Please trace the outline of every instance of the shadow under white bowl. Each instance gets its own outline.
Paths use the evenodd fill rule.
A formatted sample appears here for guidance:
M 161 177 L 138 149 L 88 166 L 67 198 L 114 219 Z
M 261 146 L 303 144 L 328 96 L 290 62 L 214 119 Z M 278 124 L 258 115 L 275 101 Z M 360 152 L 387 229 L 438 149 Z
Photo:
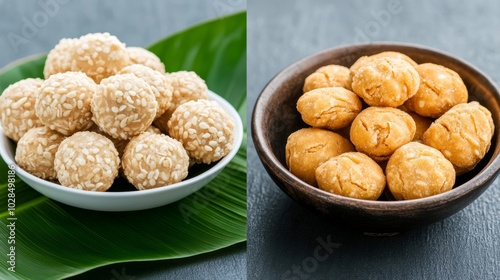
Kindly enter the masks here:
M 225 99 L 210 91 L 209 94 L 209 99 L 218 102 L 228 113 L 235 120 L 235 129 L 234 133 L 235 139 L 233 150 L 209 169 L 198 175 L 175 184 L 147 190 L 118 192 L 97 192 L 74 189 L 44 180 L 32 175 L 21 168 L 15 163 L 15 148 L 13 142 L 8 139 L 0 128 L 0 154 L 8 166 L 15 166 L 16 175 L 34 189 L 44 195 L 50 198 L 65 204 L 85 209 L 103 211 L 128 211 L 148 209 L 166 205 L 181 199 L 197 191 L 214 179 L 234 157 L 238 151 L 243 139 L 243 126 L 242 121 L 237 111 Z

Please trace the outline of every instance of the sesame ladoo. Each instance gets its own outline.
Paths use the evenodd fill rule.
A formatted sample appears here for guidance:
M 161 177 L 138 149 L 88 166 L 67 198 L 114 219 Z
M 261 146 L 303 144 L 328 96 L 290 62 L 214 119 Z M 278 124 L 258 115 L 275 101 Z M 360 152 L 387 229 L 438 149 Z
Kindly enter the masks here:
M 123 68 L 130 64 L 129 55 L 124 43 L 120 42 L 117 37 L 113 36 L 108 33 L 92 33 L 80 37 L 75 44 L 75 50 L 71 70 L 74 71 L 81 71 L 85 73 L 97 83 L 98 83 L 103 79 L 116 74 Z
M 206 99 L 208 98 L 208 89 L 205 81 L 194 72 L 190 71 L 181 71 L 165 74 L 173 87 L 173 91 L 171 105 L 160 117 L 155 120 L 155 125 L 164 133 L 168 134 L 168 121 L 177 107 L 182 104 L 191 100 Z
M 105 79 L 101 81 L 91 103 L 91 107 L 94 122 L 106 133 L 114 138 L 126 140 L 143 132 L 150 126 L 156 114 L 158 104 L 151 88 L 143 79 L 137 77 L 133 74 L 120 74 Z
M 77 39 L 69 39 L 65 38 L 60 40 L 58 44 L 50 51 L 45 62 L 44 69 L 44 75 L 45 79 L 49 78 L 53 74 L 66 72 L 71 71 L 72 63 L 74 55 L 75 55 Z
M 160 135 L 148 132 L 144 132 L 131 140 L 125 149 L 122 160 L 124 176 L 138 189 L 142 190 L 155 188 L 176 183 L 184 179 L 188 175 L 189 157 L 179 141 L 165 135 Z
M 124 150 L 129 142 L 131 141 L 129 140 L 117 139 L 112 137 L 108 134 L 103 131 L 94 123 L 92 127 L 88 129 L 88 131 L 94 132 L 102 135 L 106 137 L 113 142 L 113 143 L 119 154 L 120 158 L 123 156 Z M 147 128 L 145 132 L 148 132 L 156 134 L 161 134 L 161 131 L 157 128 L 152 125 Z
M 17 144 L 15 159 L 17 164 L 27 172 L 40 178 L 48 180 L 57 180 L 56 172 L 54 168 L 54 158 L 60 144 L 65 138 L 63 135 L 44 126 L 30 129 L 28 132 L 21 137 Z
M 58 73 L 51 76 L 43 82 L 36 100 L 35 109 L 36 114 L 44 125 L 64 135 L 68 136 L 78 131 L 88 129 L 92 124 L 92 115 L 90 105 L 92 97 L 96 91 L 97 87 L 94 81 L 81 72 L 67 72 L 63 73 Z
M 91 191 L 105 191 L 109 189 L 117 176 L 120 163 L 118 153 L 112 142 L 106 137 L 96 133 L 87 131 L 78 132 L 62 141 L 55 155 L 54 166 L 59 182 L 64 186 L 77 189 Z
M 153 69 L 162 73 L 165 73 L 165 67 L 164 65 L 158 57 L 153 53 L 143 48 L 139 47 L 127 47 L 126 49 L 129 55 L 130 61 L 133 64 L 141 64 Z
M 169 108 L 171 104 L 173 88 L 165 75 L 146 66 L 139 64 L 135 64 L 126 67 L 121 70 L 118 74 L 126 74 L 131 73 L 147 82 L 149 84 L 158 103 L 158 109 L 155 118 L 159 117 Z
M 209 163 L 220 160 L 234 148 L 234 121 L 224 109 L 214 101 L 208 101 L 208 89 L 204 80 L 193 71 L 182 71 L 166 74 L 164 65 L 156 55 L 145 49 L 137 47 L 129 47 L 108 33 L 94 33 L 71 39 L 61 39 L 48 55 L 44 67 L 44 79 L 26 79 L 10 85 L 0 96 L 0 122 L 7 137 L 19 142 L 16 149 L 15 160 L 19 166 L 35 176 L 45 180 L 58 181 L 62 186 L 89 191 L 108 191 L 117 175 L 124 176 L 139 190 L 155 188 L 176 183 L 185 179 L 191 166 L 196 163 Z M 201 99 L 206 101 L 185 106 L 173 122 L 171 128 L 190 150 L 189 155 L 181 142 L 161 133 L 169 130 L 168 121 L 174 112 L 182 103 Z M 160 128 L 151 125 L 156 118 Z M 124 166 L 120 166 L 120 158 L 124 158 Z
M 15 141 L 17 141 L 31 128 L 43 126 L 43 125 L 35 113 L 35 102 L 41 86 L 44 80 L 29 78 L 15 83 L 6 88 L 0 97 L 0 121 L 4 132 L 6 136 Z
M 230 115 L 215 101 L 203 100 L 189 101 L 179 106 L 174 112 L 168 123 L 168 128 L 170 136 L 178 140 L 182 143 L 188 154 L 195 162 L 208 164 L 217 161 L 226 155 L 233 149 L 234 137 L 234 121 Z

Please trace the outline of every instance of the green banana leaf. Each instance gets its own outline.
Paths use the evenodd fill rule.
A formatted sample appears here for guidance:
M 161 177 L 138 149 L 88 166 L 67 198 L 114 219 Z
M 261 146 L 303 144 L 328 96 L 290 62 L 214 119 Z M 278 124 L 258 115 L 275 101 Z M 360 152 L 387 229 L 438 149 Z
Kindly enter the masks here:
M 198 192 L 175 203 L 154 209 L 131 212 L 102 212 L 79 209 L 56 202 L 36 192 L 18 178 L 15 183 L 16 204 L 15 243 L 16 268 L 14 273 L 8 271 L 7 255 L 12 244 L 7 244 L 9 234 L 7 216 L 7 182 L 8 166 L 0 159 L 0 243 L 2 247 L 0 266 L 0 279 L 56 279 L 78 274 L 96 267 L 117 262 L 182 258 L 220 249 L 246 240 L 246 131 L 245 140 L 237 155 L 218 177 Z M 198 25 L 164 39 L 149 48 L 164 61 L 167 71 L 193 70 L 206 80 L 209 88 L 228 100 L 240 113 L 246 126 L 246 13 L 242 12 Z M 0 92 L 15 81 L 30 77 L 41 77 L 45 55 L 29 58 L 9 67 L 0 74 Z

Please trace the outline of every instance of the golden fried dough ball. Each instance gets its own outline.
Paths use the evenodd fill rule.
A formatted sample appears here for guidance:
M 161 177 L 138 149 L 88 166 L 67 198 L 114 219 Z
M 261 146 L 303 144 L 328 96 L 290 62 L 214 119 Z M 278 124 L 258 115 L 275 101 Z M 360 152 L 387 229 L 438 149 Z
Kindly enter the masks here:
M 418 65 L 418 64 L 409 57 L 406 55 L 399 52 L 389 51 L 385 51 L 387 52 L 382 52 L 374 55 L 368 56 L 363 56 L 358 59 L 350 68 L 351 72 L 355 72 L 357 71 L 367 63 L 368 63 L 376 59 L 385 57 L 396 58 L 404 60 L 410 64 L 414 67 Z
M 375 160 L 380 161 L 387 159 L 396 149 L 412 140 L 416 130 L 416 125 L 410 115 L 396 108 L 384 107 L 369 107 L 361 112 L 354 120 L 351 126 L 350 135 L 350 139 L 358 151 L 365 153 Z
M 386 171 L 388 187 L 393 195 L 397 200 L 402 200 L 422 198 L 442 193 L 452 189 L 455 182 L 455 171 L 452 164 L 436 149 L 417 142 L 411 142 L 398 148 L 390 158 L 387 164 Z
M 339 65 L 328 65 L 320 68 L 306 78 L 303 89 L 304 93 L 318 88 L 333 87 L 342 87 L 346 89 L 351 90 L 352 78 L 351 72 L 349 68 Z
M 485 155 L 489 149 L 494 131 L 494 125 L 491 113 L 477 102 L 471 102 L 469 103 L 456 105 L 435 121 L 423 135 L 423 143 L 441 151 L 446 158 L 451 161 L 458 173 L 472 169 Z
M 420 78 L 414 67 L 409 63 L 401 59 L 388 57 L 381 57 L 373 60 L 365 64 L 354 74 L 352 86 L 353 91 L 371 106 L 380 106 L 397 107 L 401 105 L 407 100 L 416 94 L 420 84 Z
M 354 151 L 354 147 L 349 141 L 338 134 L 330 131 L 314 128 L 304 128 L 293 133 L 288 137 L 286 147 L 286 162 L 289 169 L 293 174 L 302 180 L 312 185 L 316 185 L 315 171 L 318 166 L 329 159 L 342 153 Z
M 348 152 L 334 157 L 320 165 L 315 172 L 318 185 L 320 189 L 331 193 L 353 198 L 372 200 L 377 200 L 380 196 L 385 188 L 386 180 L 382 169 L 378 164 L 365 154 L 357 152 Z
M 467 102 L 468 98 L 467 88 L 459 75 L 454 71 L 443 66 L 430 63 L 424 63 L 415 67 L 420 77 L 420 87 L 415 95 L 405 102 L 405 106 L 409 109 L 423 116 L 435 118 L 439 117 L 455 105 Z
M 433 121 L 433 119 L 423 117 L 413 112 L 407 112 L 413 119 L 416 125 L 416 130 L 415 134 L 413 138 L 413 141 L 417 141 L 422 140 L 423 136 L 423 135 L 428 128 L 429 128 Z
M 304 93 L 299 99 L 297 103 L 297 110 L 301 113 L 303 121 L 314 127 L 329 129 L 333 130 L 342 128 L 348 126 L 362 109 L 362 105 L 358 96 L 352 92 L 342 87 L 331 87 L 327 88 L 320 88 Z

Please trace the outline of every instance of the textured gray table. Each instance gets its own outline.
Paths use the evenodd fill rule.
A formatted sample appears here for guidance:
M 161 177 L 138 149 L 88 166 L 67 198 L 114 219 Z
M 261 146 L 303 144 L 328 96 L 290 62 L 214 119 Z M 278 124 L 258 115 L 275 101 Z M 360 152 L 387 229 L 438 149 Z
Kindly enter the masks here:
M 146 46 L 168 35 L 200 22 L 245 9 L 245 0 L 201 0 L 109 1 L 45 0 L 27 1 L 0 0 L 0 68 L 15 60 L 29 55 L 48 52 L 63 37 L 77 37 L 92 32 L 109 32 L 130 46 Z M 73 278 L 75 279 L 113 279 L 117 280 L 152 279 L 244 279 L 246 274 L 245 244 L 239 244 L 215 252 L 178 260 L 116 264 L 99 268 Z
M 248 159 L 248 258 L 248 279 L 500 279 L 500 179 L 471 205 L 452 217 L 422 229 L 387 238 L 366 237 L 356 232 L 351 232 L 328 223 L 290 199 L 275 185 L 265 171 L 254 150 L 253 143 L 249 140 Z M 251 112 L 257 96 L 268 81 L 283 68 L 301 58 L 323 49 L 359 41 L 398 41 L 422 44 L 445 51 L 469 61 L 489 75 L 496 83 L 500 83 L 500 1 L 421 1 L 399 0 L 356 1 L 304 0 L 297 1 L 279 0 L 272 1 L 254 0 L 248 2 L 248 88 L 249 112 Z M 332 242 L 330 250 L 326 256 L 317 254 L 316 250 L 323 242 Z M 388 5 L 395 5 L 397 13 L 390 13 L 387 17 Z

